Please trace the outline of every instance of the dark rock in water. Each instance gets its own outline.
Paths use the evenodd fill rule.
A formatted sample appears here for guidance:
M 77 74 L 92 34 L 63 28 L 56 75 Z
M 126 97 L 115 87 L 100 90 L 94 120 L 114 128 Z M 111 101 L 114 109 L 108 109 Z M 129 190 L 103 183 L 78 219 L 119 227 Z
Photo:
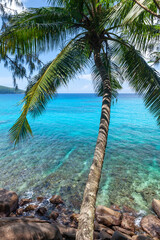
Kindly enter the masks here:
M 42 202 L 44 199 L 44 197 L 39 196 L 38 198 L 37 196 L 37 201 L 40 202 Z
M 116 225 L 120 225 L 121 221 L 121 213 L 118 212 L 104 206 L 98 206 L 96 209 L 96 218 L 99 224 L 100 223 L 101 223 L 107 226 Z
M 107 233 L 108 232 L 102 231 L 100 233 L 100 239 L 103 240 L 110 240 L 112 236 Z
M 141 225 L 143 230 L 153 237 L 155 237 L 159 239 L 160 239 L 160 219 L 159 219 L 155 216 L 150 214 L 150 215 L 143 217 L 141 221 Z
M 16 214 L 17 216 L 22 215 L 23 215 L 24 209 L 22 208 L 20 208 L 16 210 Z
M 78 223 L 78 219 L 80 215 L 75 213 L 73 213 L 70 217 L 71 220 L 76 222 L 77 223 Z
M 19 205 L 22 206 L 23 206 L 32 202 L 32 199 L 28 199 L 24 198 L 20 200 Z
M 50 200 L 51 203 L 54 204 L 58 204 L 56 205 L 61 204 L 63 203 L 63 199 L 62 201 L 61 196 L 57 195 L 53 195 L 51 199 Z
M 113 235 L 111 239 L 112 240 L 129 240 L 132 238 L 130 237 L 125 235 L 120 233 L 121 232 L 116 231 Z
M 152 207 L 155 212 L 160 219 L 160 200 L 154 199 L 153 199 L 152 203 Z
M 152 238 L 148 236 L 140 235 L 136 235 L 132 237 L 132 240 L 152 240 Z
M 62 240 L 62 237 L 60 233 L 58 228 L 54 225 L 49 224 L 48 222 L 33 218 L 26 218 L 22 217 L 24 218 L 1 218 L 0 221 L 0 239 L 3 240 L 9 240 L 13 239 L 18 240 L 34 240 L 32 239 L 41 240 Z
M 60 214 L 54 211 L 52 211 L 50 215 L 50 218 L 54 220 L 56 220 L 58 217 L 59 215 Z
M 48 210 L 44 207 L 42 207 L 38 208 L 39 209 L 35 212 L 39 215 L 42 216 L 44 216 L 47 211 Z
M 136 211 L 132 208 L 125 205 L 123 207 L 123 212 L 126 213 L 130 213 L 132 216 L 137 217 L 138 215 Z
M 24 212 L 32 211 L 36 210 L 38 206 L 36 205 L 30 204 L 32 205 L 28 205 L 24 210 Z
M 0 217 L 6 217 L 10 215 L 10 213 L 16 210 L 18 206 L 18 196 L 15 192 L 6 190 L 4 189 L 0 189 Z
M 130 230 L 134 232 L 135 228 L 135 217 L 131 216 L 127 213 L 124 213 L 123 216 L 121 224 L 122 228 L 124 228 Z

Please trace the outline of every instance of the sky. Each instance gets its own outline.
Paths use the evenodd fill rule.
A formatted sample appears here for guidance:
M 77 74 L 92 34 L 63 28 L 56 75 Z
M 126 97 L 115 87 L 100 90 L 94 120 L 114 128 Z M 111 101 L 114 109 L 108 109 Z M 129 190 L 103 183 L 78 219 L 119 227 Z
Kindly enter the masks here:
M 94 93 L 94 89 L 92 80 L 91 78 L 90 69 L 85 69 L 83 73 L 79 75 L 74 79 L 70 81 L 67 87 L 63 87 L 59 88 L 58 92 L 61 93 Z M 11 87 L 13 87 L 13 82 L 12 73 L 6 68 L 4 68 L 3 63 L 0 63 L 0 85 Z M 47 5 L 45 0 L 23 0 L 22 2 L 23 2 L 25 7 L 39 7 Z M 56 49 L 56 51 L 49 52 L 40 56 L 40 59 L 45 63 L 46 63 L 54 58 L 59 51 L 61 49 Z M 124 88 L 118 92 L 122 93 L 134 93 L 134 92 L 127 83 L 128 82 L 124 82 L 123 87 Z M 27 85 L 27 80 L 25 79 L 21 79 L 17 81 L 19 89 L 25 89 Z M 15 9 L 15 5 L 13 1 L 13 6 Z M 19 8 L 16 10 L 21 11 Z M 160 67 L 159 69 L 156 70 L 160 70 Z

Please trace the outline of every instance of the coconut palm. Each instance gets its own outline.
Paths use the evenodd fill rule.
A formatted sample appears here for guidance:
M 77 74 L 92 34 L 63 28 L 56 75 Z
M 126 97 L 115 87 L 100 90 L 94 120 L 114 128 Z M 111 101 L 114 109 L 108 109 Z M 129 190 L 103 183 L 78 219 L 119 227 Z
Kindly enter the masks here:
M 17 54 L 18 57 L 27 54 L 39 53 L 62 45 L 62 49 L 55 59 L 45 65 L 29 84 L 23 102 L 22 113 L 16 122 L 10 130 L 11 140 L 16 144 L 29 134 L 32 135 L 32 131 L 27 118 L 28 113 L 35 117 L 43 112 L 47 103 L 54 95 L 60 86 L 65 85 L 78 74 L 88 65 L 91 69 L 95 89 L 102 98 L 102 107 L 99 130 L 93 161 L 85 188 L 80 212 L 79 225 L 76 238 L 78 240 L 93 240 L 94 219 L 96 198 L 99 185 L 107 141 L 110 118 L 110 110 L 112 102 L 112 98 L 116 97 L 117 90 L 121 88 L 121 84 L 124 78 L 136 92 L 142 95 L 146 106 L 153 114 L 156 118 L 159 125 L 160 123 L 160 76 L 153 68 L 148 65 L 140 53 L 131 43 L 135 41 L 136 47 L 145 49 L 143 42 L 147 43 L 151 40 L 144 35 L 139 30 L 140 24 L 133 29 L 133 24 L 121 28 L 121 18 L 113 20 L 112 15 L 118 5 L 113 5 L 114 1 L 105 1 L 102 3 L 97 0 L 64 0 L 50 1 L 48 2 L 56 4 L 49 7 L 32 9 L 15 16 L 11 19 L 9 25 L 1 35 L 0 39 L 1 47 L 1 53 L 7 54 Z M 153 27 L 147 28 L 144 25 L 144 30 L 149 33 L 157 30 Z M 121 16 L 125 16 L 128 10 L 121 11 Z M 137 39 L 136 43 L 133 35 Z

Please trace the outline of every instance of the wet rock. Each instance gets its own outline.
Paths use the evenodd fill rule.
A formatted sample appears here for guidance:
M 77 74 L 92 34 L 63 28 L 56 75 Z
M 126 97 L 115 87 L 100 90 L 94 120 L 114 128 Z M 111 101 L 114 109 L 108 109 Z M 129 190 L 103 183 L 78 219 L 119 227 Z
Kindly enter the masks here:
M 47 210 L 45 207 L 42 207 L 38 208 L 38 210 L 36 212 L 38 215 L 43 216 L 46 214 Z
M 76 229 L 74 228 L 67 227 L 63 225 L 57 225 L 61 234 L 64 238 L 75 239 L 76 235 Z
M 107 226 L 116 225 L 120 225 L 121 221 L 121 213 L 118 212 L 104 206 L 98 206 L 96 209 L 96 218 L 99 224 L 100 223 L 101 223 Z
M 32 211 L 36 210 L 38 206 L 36 205 L 30 204 L 32 205 L 28 205 L 24 210 L 24 212 Z
M 138 215 L 136 211 L 132 208 L 125 205 L 123 207 L 123 212 L 126 213 L 130 213 L 132 216 L 137 217 Z
M 16 215 L 18 216 L 23 215 L 24 209 L 22 208 L 20 208 L 16 210 Z
M 18 206 L 18 196 L 15 192 L 6 190 L 1 188 L 0 189 L 0 217 L 5 217 L 9 216 L 11 212 L 16 210 Z
M 54 220 L 55 220 L 59 217 L 59 213 L 58 213 L 54 211 L 52 211 L 50 215 L 50 218 Z
M 135 230 L 135 217 L 128 215 L 130 214 L 124 213 L 122 218 L 121 227 L 132 231 L 134 232 Z
M 41 240 L 62 240 L 62 237 L 60 233 L 58 228 L 54 225 L 49 224 L 48 222 L 33 218 L 26 218 L 22 217 L 24 218 L 1 218 L 0 221 L 0 239 L 3 240 L 9 240 L 13 239 L 20 240 L 34 240 L 32 239 Z
M 59 205 L 57 204 L 62 204 L 63 203 L 63 199 L 62 201 L 61 196 L 57 195 L 53 195 L 51 199 L 50 200 L 51 203 L 54 204 Z
M 44 199 L 44 197 L 39 196 L 38 198 L 37 196 L 37 201 L 40 202 L 42 202 Z
M 111 209 L 117 211 L 119 211 L 120 213 L 121 210 L 119 206 L 114 204 L 110 206 Z
M 160 239 L 160 219 L 159 219 L 155 216 L 150 214 L 150 215 L 143 217 L 141 221 L 141 225 L 143 230 L 153 237 L 155 237 L 159 239 Z
M 113 234 L 113 235 L 111 239 L 112 240 L 128 240 L 133 239 L 131 237 L 123 234 L 117 231 Z
M 152 203 L 152 207 L 155 212 L 160 219 L 160 200 L 154 199 L 153 199 Z
M 136 235 L 132 237 L 132 240 L 151 240 L 153 239 L 149 236 L 141 235 Z
M 73 213 L 70 217 L 71 221 L 76 221 L 74 222 L 78 223 L 78 219 L 80 215 L 75 213 Z
M 100 233 L 100 239 L 103 240 L 110 240 L 112 236 L 107 233 L 108 232 L 102 231 Z
M 32 202 L 32 199 L 28 199 L 24 198 L 20 200 L 19 205 L 22 206 L 23 206 Z
M 118 231 L 125 234 L 132 236 L 134 235 L 134 232 L 132 231 L 130 231 L 126 229 L 116 226 L 115 226 L 112 228 L 116 231 Z
M 101 239 L 100 233 L 95 231 L 94 234 L 94 239 L 96 240 Z
M 110 228 L 105 226 L 106 225 L 100 224 L 96 221 L 94 223 L 94 230 L 96 231 L 100 231 L 98 232 L 103 231 L 104 231 L 111 235 L 113 235 L 114 231 Z

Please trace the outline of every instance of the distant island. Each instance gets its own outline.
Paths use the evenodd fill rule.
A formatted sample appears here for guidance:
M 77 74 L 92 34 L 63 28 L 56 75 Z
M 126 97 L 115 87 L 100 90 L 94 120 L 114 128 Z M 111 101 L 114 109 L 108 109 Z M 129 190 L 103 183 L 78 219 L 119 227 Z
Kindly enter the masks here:
M 0 94 L 19 94 L 24 93 L 24 91 L 19 89 L 12 88 L 3 86 L 0 85 Z

